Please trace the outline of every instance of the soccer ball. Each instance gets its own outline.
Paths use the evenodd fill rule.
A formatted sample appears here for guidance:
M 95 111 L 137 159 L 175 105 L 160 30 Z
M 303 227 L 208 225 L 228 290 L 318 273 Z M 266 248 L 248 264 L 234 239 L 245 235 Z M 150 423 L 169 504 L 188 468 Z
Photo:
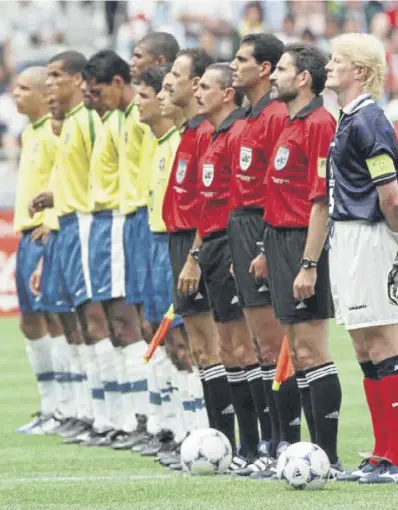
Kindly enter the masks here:
M 279 479 L 283 480 L 291 487 L 298 490 L 316 490 L 324 487 L 328 478 L 330 467 L 330 462 L 326 453 L 317 445 L 307 442 L 300 442 L 291 445 L 284 451 L 280 455 L 277 465 L 277 475 Z
M 192 431 L 190 435 L 185 439 L 181 446 L 181 462 L 184 470 L 193 475 L 207 475 L 224 473 L 228 468 L 232 459 L 232 450 L 230 442 L 224 434 L 216 429 L 207 428 Z

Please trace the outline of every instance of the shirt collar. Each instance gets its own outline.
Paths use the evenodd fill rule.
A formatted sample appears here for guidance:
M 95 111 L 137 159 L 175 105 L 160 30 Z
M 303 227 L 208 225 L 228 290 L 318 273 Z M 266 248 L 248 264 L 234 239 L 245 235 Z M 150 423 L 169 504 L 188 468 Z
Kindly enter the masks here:
M 66 118 L 68 118 L 72 116 L 82 109 L 84 106 L 84 102 L 80 103 L 76 106 L 69 112 L 66 114 Z
M 213 132 L 212 137 L 213 141 L 220 133 L 228 131 L 236 120 L 245 118 L 246 114 L 246 109 L 244 108 L 237 108 L 231 112 L 224 120 L 220 125 L 218 129 Z
M 130 114 L 132 110 L 135 105 L 135 101 L 134 100 L 130 102 L 125 111 L 125 117 L 126 117 Z
M 176 132 L 178 132 L 178 129 L 175 127 L 177 126 L 174 126 L 169 130 L 162 136 L 157 140 L 158 144 L 158 145 L 162 143 L 168 139 L 170 137 Z
M 104 124 L 109 118 L 112 114 L 114 110 L 109 110 L 107 111 L 106 111 L 104 115 L 103 115 L 101 119 Z
M 188 129 L 196 129 L 201 123 L 205 121 L 205 117 L 202 115 L 196 115 L 196 116 L 186 122 L 183 126 L 182 131 L 184 132 Z
M 362 94 L 356 98 L 343 108 L 340 111 L 344 114 L 349 115 L 370 104 L 374 103 L 374 99 L 373 101 L 371 94 Z
M 291 119 L 290 120 L 292 121 L 297 119 L 302 120 L 309 116 L 312 112 L 319 108 L 323 106 L 323 97 L 321 96 L 317 96 L 314 98 Z
M 49 114 L 46 114 L 46 115 L 42 117 L 34 123 L 32 123 L 32 128 L 35 129 L 36 129 L 42 126 L 45 122 L 51 118 Z
M 257 118 L 260 114 L 264 109 L 272 100 L 270 96 L 271 96 L 271 91 L 270 91 L 262 97 L 257 103 L 250 108 L 249 108 L 247 112 L 247 116 L 248 118 L 252 117 Z

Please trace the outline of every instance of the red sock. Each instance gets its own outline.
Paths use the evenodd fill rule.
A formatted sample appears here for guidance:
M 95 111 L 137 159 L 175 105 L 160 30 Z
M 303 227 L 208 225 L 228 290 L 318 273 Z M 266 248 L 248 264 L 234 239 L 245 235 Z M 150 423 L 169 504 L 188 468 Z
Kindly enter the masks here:
M 371 416 L 375 441 L 373 452 L 373 455 L 380 457 L 385 456 L 388 447 L 387 440 L 387 436 L 384 424 L 384 400 L 382 396 L 381 380 L 366 378 L 363 381 L 363 383 L 366 397 Z
M 383 397 L 384 409 L 384 426 L 387 436 L 388 445 L 387 450 L 384 456 L 391 461 L 394 466 L 398 466 L 398 375 L 389 375 L 384 377 L 380 380 L 382 397 Z

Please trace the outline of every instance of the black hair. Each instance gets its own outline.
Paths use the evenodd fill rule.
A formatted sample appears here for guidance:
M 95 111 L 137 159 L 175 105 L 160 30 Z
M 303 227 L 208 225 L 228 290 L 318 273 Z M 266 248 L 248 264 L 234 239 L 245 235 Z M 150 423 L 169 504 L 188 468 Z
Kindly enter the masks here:
M 187 56 L 191 61 L 191 69 L 190 78 L 201 77 L 204 73 L 207 67 L 214 63 L 214 60 L 205 49 L 197 47 L 198 48 L 184 49 L 178 53 L 177 57 L 183 56 Z
M 229 63 L 216 63 L 209 66 L 206 71 L 210 70 L 214 70 L 219 72 L 219 81 L 222 89 L 232 88 L 233 78 L 233 73 Z M 236 106 L 241 107 L 243 102 L 244 94 L 240 89 L 235 89 L 234 94 L 234 101 Z
M 73 50 L 69 50 L 57 54 L 49 59 L 49 64 L 58 61 L 63 61 L 63 69 L 66 73 L 71 74 L 82 73 L 87 61 L 85 57 L 82 53 Z
M 306 70 L 310 73 L 312 80 L 311 89 L 315 95 L 319 95 L 324 90 L 326 79 L 326 72 L 325 67 L 327 63 L 327 58 L 325 53 L 318 48 L 309 44 L 299 43 L 290 44 L 285 47 L 285 52 L 290 54 L 294 61 L 298 74 Z
M 162 87 L 163 80 L 168 71 L 169 73 L 170 66 L 166 65 L 158 65 L 160 66 L 155 66 L 147 68 L 146 70 L 141 73 L 138 79 L 138 83 L 144 83 L 148 86 L 154 89 L 156 95 L 161 91 Z
M 145 44 L 149 52 L 155 57 L 164 57 L 167 64 L 168 63 L 173 63 L 180 49 L 179 45 L 177 41 L 173 35 L 166 32 L 154 32 L 147 35 L 140 40 L 138 44 Z
M 82 73 L 85 80 L 95 79 L 97 83 L 104 83 L 109 84 L 115 76 L 120 76 L 125 83 L 130 83 L 131 79 L 129 65 L 118 55 L 114 51 L 108 50 L 102 50 L 93 55 L 87 62 Z
M 249 34 L 243 38 L 241 45 L 245 44 L 253 46 L 253 56 L 259 65 L 265 62 L 269 62 L 271 65 L 271 73 L 275 70 L 277 62 L 279 61 L 284 51 L 284 43 L 273 34 L 262 34 Z

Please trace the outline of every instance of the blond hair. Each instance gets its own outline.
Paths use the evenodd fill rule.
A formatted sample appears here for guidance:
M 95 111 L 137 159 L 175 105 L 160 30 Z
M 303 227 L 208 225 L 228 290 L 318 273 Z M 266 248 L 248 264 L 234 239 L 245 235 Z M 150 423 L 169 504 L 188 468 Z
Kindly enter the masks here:
M 347 33 L 339 36 L 332 40 L 332 49 L 333 53 L 337 53 L 349 59 L 354 66 L 363 67 L 367 70 L 365 79 L 363 84 L 365 92 L 370 94 L 376 99 L 382 96 L 383 92 L 387 66 L 386 63 L 386 56 L 384 47 L 380 40 L 373 36 L 368 34 Z

